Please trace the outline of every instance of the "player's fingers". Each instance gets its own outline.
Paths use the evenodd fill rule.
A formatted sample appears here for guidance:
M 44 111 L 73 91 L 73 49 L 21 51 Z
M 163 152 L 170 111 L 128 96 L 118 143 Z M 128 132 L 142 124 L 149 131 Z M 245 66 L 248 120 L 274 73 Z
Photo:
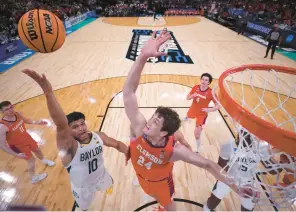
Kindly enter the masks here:
M 167 52 L 157 52 L 155 55 L 155 57 L 166 56 L 167 54 Z
M 165 43 L 167 41 L 171 38 L 170 34 L 166 34 L 158 40 L 161 44 Z
M 166 32 L 165 31 L 161 31 L 161 32 L 158 38 L 160 39 L 161 38 L 165 36 Z
M 31 77 L 31 70 L 27 69 L 26 69 L 22 71 L 23 73 Z
M 36 72 L 34 71 L 32 74 L 38 83 L 44 82 L 43 81 L 43 74 L 42 76 Z
M 21 71 L 24 73 L 27 73 L 28 69 L 25 69 Z
M 151 36 L 152 39 L 155 39 L 156 37 L 156 31 L 153 31 L 152 35 Z

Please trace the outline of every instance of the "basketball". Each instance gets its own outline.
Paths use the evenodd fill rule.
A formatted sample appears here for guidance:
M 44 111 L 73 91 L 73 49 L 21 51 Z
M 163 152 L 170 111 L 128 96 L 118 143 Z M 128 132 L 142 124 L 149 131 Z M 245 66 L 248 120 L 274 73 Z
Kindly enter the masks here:
M 18 26 L 18 34 L 24 45 L 33 50 L 37 52 L 44 53 L 48 53 L 53 52 L 59 49 L 63 44 L 66 38 L 66 34 L 64 26 L 61 20 L 56 16 L 52 13 L 47 10 L 35 9 L 29 11 L 22 16 L 19 21 Z

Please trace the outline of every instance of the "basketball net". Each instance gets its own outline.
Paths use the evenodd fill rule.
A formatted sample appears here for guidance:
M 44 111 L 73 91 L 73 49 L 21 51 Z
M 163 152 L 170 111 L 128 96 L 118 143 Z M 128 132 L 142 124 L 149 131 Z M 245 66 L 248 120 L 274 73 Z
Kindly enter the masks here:
M 213 90 L 213 95 L 215 99 L 221 106 L 221 112 L 228 116 L 226 120 L 237 136 L 237 148 L 233 154 L 226 167 L 224 167 L 221 173 L 232 181 L 240 188 L 247 187 L 253 190 L 261 193 L 257 204 L 282 208 L 286 208 L 296 203 L 296 165 L 295 150 L 288 149 L 295 147 L 296 137 L 296 121 L 295 112 L 296 108 L 295 104 L 296 100 L 296 70 L 291 68 L 293 73 L 287 73 L 285 67 L 281 67 L 260 65 L 251 65 L 230 69 L 223 73 L 219 80 L 219 87 L 216 86 Z M 278 131 L 275 135 L 279 136 L 285 133 L 292 135 L 290 140 L 281 139 L 284 137 L 264 139 L 270 134 L 274 133 L 274 131 Z M 285 184 L 287 176 L 291 180 L 290 184 Z M 259 118 L 264 124 L 259 124 L 255 117 Z M 241 168 L 236 176 L 232 173 L 237 172 L 237 167 Z M 267 131 L 267 127 L 273 129 Z M 255 199 L 255 197 L 249 196 L 249 198 Z M 226 96 L 231 98 L 225 100 Z

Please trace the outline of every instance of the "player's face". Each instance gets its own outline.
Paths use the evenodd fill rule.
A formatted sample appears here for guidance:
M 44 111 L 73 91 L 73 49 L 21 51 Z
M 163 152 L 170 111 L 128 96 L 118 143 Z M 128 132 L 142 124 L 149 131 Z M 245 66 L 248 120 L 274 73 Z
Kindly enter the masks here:
M 4 107 L 3 107 L 1 111 L 2 112 L 4 116 L 11 116 L 15 114 L 14 107 L 13 105 L 9 105 Z
M 201 78 L 201 85 L 204 87 L 208 87 L 210 83 L 209 80 L 209 78 L 205 76 Z
M 85 120 L 81 119 L 78 120 L 73 122 L 69 125 L 72 131 L 72 135 L 79 141 L 83 141 L 87 139 L 88 139 L 88 133 L 87 126 L 85 122 Z
M 158 137 L 156 136 L 164 137 L 167 133 L 161 130 L 163 126 L 164 119 L 157 114 L 154 114 L 147 122 L 147 123 L 143 130 L 144 134 L 151 137 Z

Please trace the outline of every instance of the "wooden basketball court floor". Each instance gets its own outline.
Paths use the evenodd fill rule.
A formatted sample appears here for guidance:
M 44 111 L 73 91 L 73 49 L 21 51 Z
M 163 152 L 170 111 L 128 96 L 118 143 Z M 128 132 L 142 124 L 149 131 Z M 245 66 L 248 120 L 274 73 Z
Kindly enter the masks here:
M 216 80 L 226 68 L 247 64 L 269 64 L 295 67 L 296 63 L 276 52 L 274 60 L 264 59 L 265 48 L 249 39 L 238 35 L 234 32 L 202 17 L 168 17 L 154 23 L 148 18 L 141 20 L 137 18 L 100 18 L 68 36 L 62 49 L 54 53 L 48 54 L 37 54 L 22 62 L 0 76 L 0 101 L 9 100 L 15 104 L 17 110 L 22 111 L 24 115 L 33 119 L 50 119 L 45 100 L 40 88 L 30 79 L 21 73 L 22 69 L 29 68 L 41 73 L 45 73 L 52 83 L 56 95 L 65 113 L 80 111 L 86 115 L 87 123 L 90 130 L 95 131 L 100 130 L 111 136 L 128 144 L 129 124 L 124 111 L 121 91 L 126 77 L 133 61 L 124 58 L 131 40 L 133 29 L 161 29 L 164 25 L 173 32 L 184 52 L 192 58 L 194 64 L 158 63 L 147 63 L 145 67 L 137 94 L 141 110 L 148 119 L 158 105 L 173 107 L 183 119 L 191 102 L 186 100 L 186 96 L 192 86 L 199 83 L 199 76 L 205 72 L 210 72 Z M 1 184 L 0 203 L 2 208 L 10 204 L 42 205 L 48 210 L 72 210 L 74 200 L 71 193 L 69 178 L 66 170 L 62 167 L 56 146 L 54 127 L 28 126 L 30 132 L 40 145 L 46 157 L 55 160 L 57 166 L 51 167 L 46 167 L 37 160 L 36 167 L 37 172 L 47 171 L 48 177 L 43 181 L 32 186 L 29 182 L 29 175 L 26 171 L 26 163 L 1 151 L 0 155 L 1 163 L 0 186 Z M 140 187 L 136 187 L 131 183 L 135 177 L 131 164 L 125 167 L 124 156 L 111 149 L 105 148 L 104 154 L 106 167 L 115 180 L 113 193 L 108 195 L 102 192 L 98 192 L 90 210 L 135 210 L 151 200 L 145 199 Z M 176 162 L 174 170 L 174 178 L 176 190 L 175 198 L 182 199 L 177 204 L 178 210 L 193 210 L 200 211 L 209 196 L 215 180 L 211 175 L 203 170 L 181 162 Z M 234 132 L 222 108 L 220 111 L 210 113 L 204 130 L 201 136 L 202 142 L 201 153 L 204 157 L 217 161 L 219 152 L 219 145 L 233 138 Z M 240 204 L 237 195 L 232 192 L 218 205 L 217 210 L 240 210 Z M 181 129 L 191 146 L 195 149 L 195 143 L 193 133 L 194 121 L 190 120 L 182 123 Z M 296 100 L 292 99 L 289 108 L 293 116 L 296 116 L 295 106 Z M 277 210 L 272 207 L 256 206 L 255 210 Z M 295 78 L 286 76 L 285 80 L 294 82 Z M 152 210 L 151 206 L 142 210 Z M 292 208 L 279 210 L 296 210 Z

